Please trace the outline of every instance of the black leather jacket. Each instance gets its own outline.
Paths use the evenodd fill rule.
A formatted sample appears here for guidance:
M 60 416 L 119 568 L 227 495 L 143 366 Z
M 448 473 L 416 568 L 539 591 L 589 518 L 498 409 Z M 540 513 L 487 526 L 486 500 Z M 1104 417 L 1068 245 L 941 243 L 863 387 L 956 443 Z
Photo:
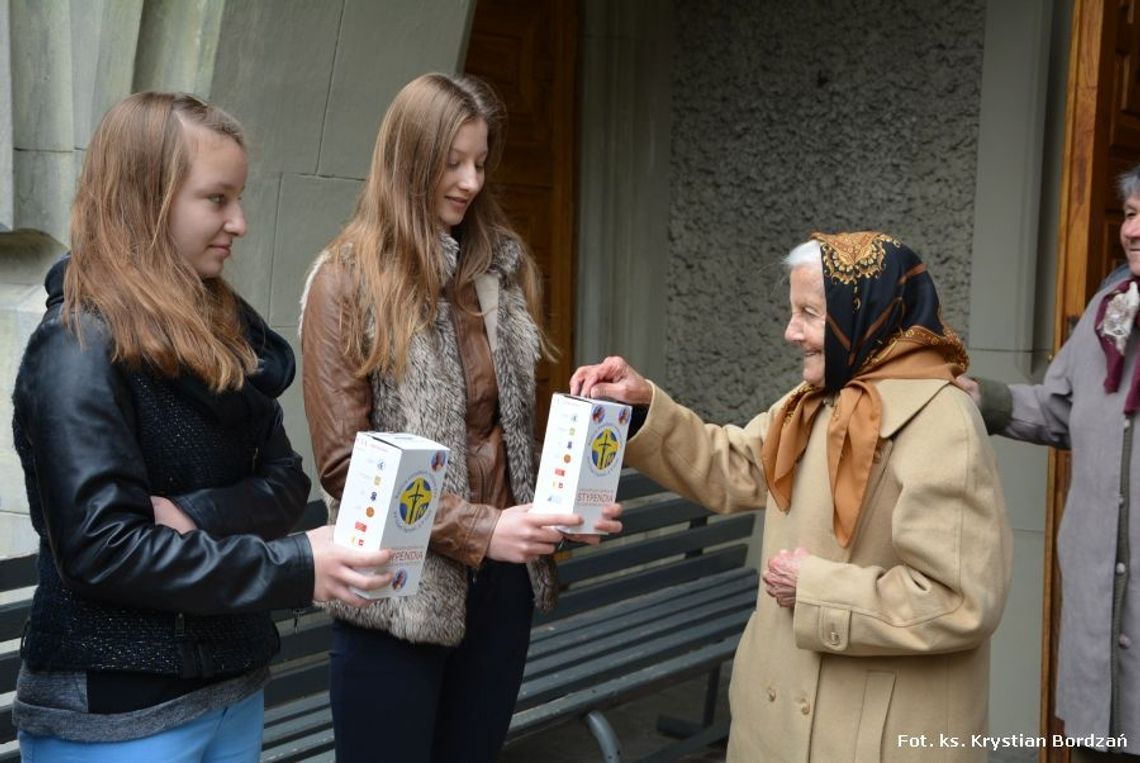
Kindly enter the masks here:
M 41 537 L 41 561 L 72 603 L 90 602 L 106 619 L 118 612 L 166 612 L 175 629 L 194 616 L 234 615 L 304 605 L 311 600 L 314 576 L 311 549 L 304 535 L 285 536 L 302 513 L 310 485 L 284 431 L 280 407 L 274 399 L 293 379 L 293 356 L 284 340 L 269 330 L 252 309 L 246 311 L 248 333 L 262 365 L 249 380 L 258 394 L 214 396 L 197 380 L 156 380 L 143 372 L 130 372 L 111 362 L 108 329 L 96 316 L 84 316 L 81 342 L 60 321 L 64 260 L 47 276 L 48 310 L 28 344 L 15 385 L 13 423 L 16 446 L 23 463 L 33 525 Z M 234 464 L 221 460 L 206 442 L 162 440 L 163 421 L 141 407 L 139 391 L 149 384 L 187 410 L 206 403 L 216 420 L 225 421 L 228 406 L 259 405 L 244 436 L 253 457 L 236 467 L 242 478 L 220 484 L 218 475 L 233 472 Z M 183 535 L 155 523 L 150 495 L 163 495 L 176 503 L 201 529 Z M 48 664 L 31 665 L 40 669 L 155 669 L 149 665 L 73 664 L 84 657 L 81 645 L 69 658 L 46 656 Z M 31 641 L 60 614 L 52 606 L 34 606 L 27 639 Z M 205 466 L 180 470 L 179 457 L 206 456 Z M 153 451 L 155 442 L 169 449 L 163 456 L 172 468 L 163 470 Z M 183 665 L 181 675 L 212 673 L 211 667 Z M 84 620 L 73 617 L 67 628 L 78 629 Z

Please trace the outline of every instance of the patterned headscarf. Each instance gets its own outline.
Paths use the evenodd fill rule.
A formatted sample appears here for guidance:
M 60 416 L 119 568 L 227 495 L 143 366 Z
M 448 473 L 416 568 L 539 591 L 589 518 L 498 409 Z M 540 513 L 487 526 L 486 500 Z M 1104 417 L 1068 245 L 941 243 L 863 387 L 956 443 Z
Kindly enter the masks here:
M 896 239 L 876 231 L 834 234 L 812 233 L 812 238 L 821 244 L 826 312 L 824 388 L 804 384 L 795 390 L 778 412 L 763 446 L 762 459 L 769 486 L 780 510 L 789 510 L 796 468 L 808 442 L 814 418 L 828 395 L 838 395 L 828 429 L 828 468 L 835 509 L 834 528 L 839 545 L 847 547 L 855 531 L 878 442 L 883 407 L 874 380 L 936 378 L 951 381 L 968 368 L 967 351 L 955 332 L 943 323 L 937 293 L 927 269 L 915 253 Z

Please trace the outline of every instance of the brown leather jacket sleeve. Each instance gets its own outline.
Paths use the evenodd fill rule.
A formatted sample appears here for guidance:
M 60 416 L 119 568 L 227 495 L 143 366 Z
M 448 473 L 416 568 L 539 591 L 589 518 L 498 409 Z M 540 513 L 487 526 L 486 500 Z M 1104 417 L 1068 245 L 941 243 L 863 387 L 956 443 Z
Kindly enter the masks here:
M 489 505 L 470 503 L 459 496 L 449 493 L 441 496 L 434 521 L 429 546 L 435 552 L 453 559 L 469 567 L 478 568 L 486 556 L 490 540 L 502 511 Z
M 356 292 L 344 265 L 330 258 L 313 275 L 303 307 L 301 342 L 303 397 L 320 482 L 325 491 L 339 501 L 342 495 L 355 438 L 357 432 L 369 430 L 372 404 L 370 382 L 355 376 L 354 365 L 346 355 L 342 335 L 342 318 L 347 312 L 347 301 Z

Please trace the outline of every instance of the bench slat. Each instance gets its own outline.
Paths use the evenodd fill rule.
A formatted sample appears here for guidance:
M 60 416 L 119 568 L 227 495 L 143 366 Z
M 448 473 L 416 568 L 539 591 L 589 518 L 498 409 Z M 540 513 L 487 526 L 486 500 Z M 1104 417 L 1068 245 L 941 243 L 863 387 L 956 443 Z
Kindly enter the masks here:
M 0 590 L 7 591 L 33 586 L 37 583 L 37 572 L 36 553 L 24 556 L 0 560 Z
M 309 760 L 313 751 L 327 750 L 332 756 L 333 738 L 332 721 L 327 692 L 322 691 L 266 710 L 261 761 Z
M 622 516 L 623 532 L 615 535 L 603 536 L 603 542 L 611 541 L 645 532 L 716 515 L 703 506 L 687 499 L 671 494 L 663 494 L 663 496 L 645 504 L 625 511 Z
M 747 545 L 739 544 L 703 554 L 699 556 L 624 575 L 619 578 L 573 589 L 562 594 L 555 612 L 559 618 L 578 613 L 588 609 L 609 604 L 644 593 L 742 566 L 747 555 Z M 551 613 L 536 613 L 535 625 L 542 625 L 554 619 Z
M 327 659 L 316 658 L 301 665 L 272 666 L 272 679 L 265 689 L 265 702 L 267 707 L 283 704 L 298 697 L 328 692 L 329 669 Z
M 605 547 L 613 541 L 624 539 L 649 531 L 706 519 L 714 514 L 698 504 L 672 494 L 662 494 L 665 496 L 641 506 L 625 510 L 622 517 L 623 533 L 612 535 L 601 536 L 601 546 Z M 567 543 L 569 549 L 583 548 L 586 544 Z
M 661 591 L 656 592 L 580 614 L 562 628 L 558 622 L 532 631 L 532 639 L 527 661 L 534 661 L 553 651 L 570 648 L 584 642 L 633 627 L 643 622 L 666 616 L 677 609 L 702 605 L 744 594 L 755 604 L 758 581 L 756 572 L 750 568 L 742 568 L 738 571 L 733 571 Z M 539 630 L 545 631 L 540 638 Z
M 306 714 L 271 724 L 266 722 L 263 737 L 263 746 L 266 750 L 293 744 L 296 740 L 307 739 L 312 740 L 314 735 L 328 732 L 328 742 L 332 742 L 332 717 L 327 695 L 323 693 L 314 697 L 323 703 Z
M 628 611 L 615 611 L 606 616 L 593 617 L 580 626 L 533 644 L 527 655 L 527 664 L 537 664 L 548 655 L 573 649 L 584 644 L 594 643 L 615 634 L 624 634 L 642 625 L 672 616 L 677 612 L 690 612 L 692 619 L 697 619 L 697 610 L 709 607 L 735 606 L 727 602 L 741 601 L 743 607 L 756 608 L 756 573 L 736 579 L 729 584 L 717 587 L 713 590 L 683 591 L 678 595 L 656 603 L 651 607 L 641 607 L 639 602 L 630 601 Z M 621 608 L 625 601 L 615 606 Z
M 645 639 L 659 638 L 728 616 L 744 612 L 750 616 L 755 604 L 755 594 L 749 590 L 729 598 L 693 607 L 676 607 L 666 616 L 615 632 L 557 651 L 544 658 L 528 659 L 524 675 L 529 680 L 593 659 L 600 653 L 608 653 L 642 643 Z
M 616 572 L 674 556 L 704 549 L 734 540 L 750 538 L 754 520 L 754 516 L 745 514 L 709 524 L 703 527 L 681 530 L 645 540 L 602 549 L 595 552 L 572 558 L 560 564 L 558 568 L 559 580 L 571 587 L 582 580 Z
M 511 721 L 508 738 L 513 741 L 525 735 L 558 725 L 568 718 L 579 717 L 593 709 L 603 709 L 629 700 L 645 692 L 683 681 L 701 674 L 731 658 L 735 651 L 741 635 L 737 634 L 721 641 L 707 645 L 688 653 L 642 668 L 627 675 L 605 681 L 571 693 L 553 701 L 516 712 Z
M 12 719 L 12 703 L 14 699 L 14 693 L 11 700 L 7 700 L 0 705 L 0 740 L 7 742 L 16 739 L 17 732 Z
M 731 588 L 743 579 L 745 585 L 757 589 L 757 571 L 748 567 L 737 567 L 728 570 L 640 595 L 634 598 L 548 621 L 531 629 L 531 650 L 544 641 L 583 627 L 590 627 L 600 618 L 614 618 L 665 602 L 677 595 L 693 594 L 715 588 Z
M 335 760 L 333 748 L 334 743 L 331 728 L 330 730 L 315 733 L 311 735 L 294 740 L 285 745 L 263 750 L 260 760 L 287 763 L 294 761 L 331 761 Z
M 0 658 L 0 686 L 6 687 L 8 691 L 13 690 L 16 684 L 21 661 L 17 650 L 3 654 Z M 5 738 L 0 734 L 0 741 Z
M 273 724 L 286 721 L 293 718 L 302 716 L 327 705 L 327 695 L 319 693 L 270 707 L 267 706 L 265 712 L 265 723 L 267 727 Z
M 322 613 L 321 617 L 308 622 L 294 630 L 292 622 L 277 624 L 281 639 L 281 649 L 271 662 L 282 663 L 313 655 L 327 655 L 331 642 L 331 618 Z
M 647 476 L 633 469 L 623 469 L 619 481 L 617 496 L 617 501 L 627 501 L 663 492 L 664 488 Z
M 31 599 L 22 599 L 0 605 L 0 641 L 5 641 L 21 637 L 27 619 L 31 608 Z
M 620 650 L 602 655 L 563 671 L 522 683 L 516 708 L 525 709 L 608 678 L 647 666 L 692 650 L 708 642 L 722 640 L 739 633 L 751 615 L 751 609 L 730 613 L 710 621 Z

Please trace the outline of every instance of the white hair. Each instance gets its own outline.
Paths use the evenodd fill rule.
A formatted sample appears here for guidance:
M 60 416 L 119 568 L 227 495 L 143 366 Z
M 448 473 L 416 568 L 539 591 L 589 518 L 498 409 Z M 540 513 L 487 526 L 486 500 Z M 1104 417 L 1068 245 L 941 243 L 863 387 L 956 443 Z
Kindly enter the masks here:
M 783 263 L 789 272 L 801 266 L 816 265 L 822 265 L 822 252 L 820 242 L 816 240 L 810 240 L 793 248 L 783 259 Z
M 1125 203 L 1135 196 L 1140 195 L 1140 166 L 1136 166 L 1124 173 L 1119 177 L 1117 186 L 1121 202 Z

